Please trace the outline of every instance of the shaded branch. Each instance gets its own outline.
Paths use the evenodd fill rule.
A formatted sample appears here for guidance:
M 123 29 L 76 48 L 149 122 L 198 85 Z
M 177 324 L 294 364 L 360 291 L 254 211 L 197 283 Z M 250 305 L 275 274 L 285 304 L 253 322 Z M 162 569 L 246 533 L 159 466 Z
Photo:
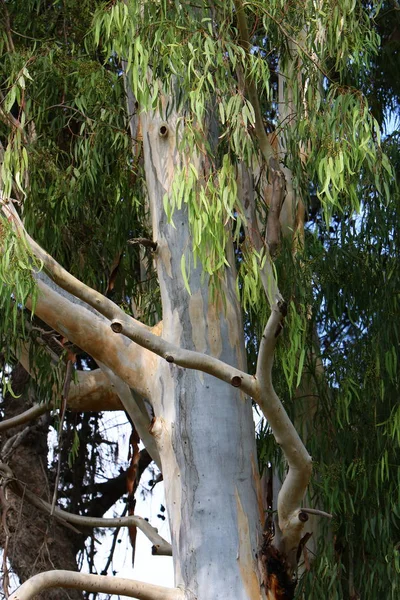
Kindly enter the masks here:
M 99 365 L 109 379 L 111 384 L 115 389 L 126 411 L 131 419 L 140 438 L 159 469 L 162 470 L 161 461 L 155 440 L 149 430 L 151 421 L 147 413 L 142 412 L 134 398 L 128 385 L 109 368 L 100 362 Z
M 269 304 L 271 308 L 279 301 L 283 301 L 277 284 L 272 262 L 270 247 L 263 238 L 261 231 L 262 225 L 256 211 L 256 203 L 254 189 L 253 175 L 247 166 L 242 163 L 238 167 L 238 188 L 246 219 L 246 223 L 244 224 L 246 235 L 246 244 L 250 245 L 251 250 L 255 249 L 261 256 L 265 257 L 264 267 L 260 268 L 259 273 L 262 285 Z M 281 206 L 281 197 L 275 197 L 274 201 L 279 207 L 279 211 L 272 212 L 273 216 L 270 217 L 271 209 L 268 215 L 267 226 L 267 241 L 269 241 L 268 228 L 273 226 L 276 233 L 275 239 L 279 241 L 280 235 L 280 228 L 279 217 Z M 272 176 L 279 177 L 280 172 L 275 170 Z M 243 250 L 246 252 L 246 245 Z M 274 204 L 271 200 L 270 205 Z
M 280 215 L 285 198 L 285 177 L 276 160 L 271 160 L 270 165 L 269 174 L 272 181 L 272 189 L 268 213 L 266 231 L 266 239 L 271 257 L 274 257 L 280 245 L 281 235 Z
M 2 477 L 10 482 L 10 487 L 15 494 L 21 498 L 25 499 L 37 508 L 55 517 L 57 520 L 75 525 L 79 527 L 102 528 L 116 528 L 127 527 L 134 525 L 140 529 L 144 534 L 153 544 L 153 554 L 172 556 L 172 552 L 171 545 L 163 538 L 158 534 L 157 530 L 153 527 L 143 518 L 136 516 L 121 517 L 108 519 L 84 516 L 69 513 L 56 507 L 53 509 L 51 504 L 40 498 L 14 477 L 11 469 L 4 463 L 0 463 L 0 473 Z
M 269 163 L 270 159 L 274 157 L 274 151 L 266 133 L 265 129 L 258 95 L 255 83 L 251 77 L 245 74 L 245 86 L 251 103 L 254 109 L 255 117 L 255 133 L 257 137 L 260 149 L 266 162 Z M 248 55 L 251 48 L 247 23 L 247 19 L 245 14 L 245 10 L 241 0 L 234 0 L 234 2 L 237 14 L 237 21 L 240 38 L 239 42 Z
M 20 586 L 17 591 L 10 596 L 10 600 L 30 600 L 43 591 L 50 588 L 59 587 L 63 588 L 84 590 L 90 592 L 99 592 L 118 595 L 123 595 L 140 600 L 184 600 L 184 592 L 177 588 L 168 588 L 123 578 L 79 573 L 61 570 L 54 570 L 45 572 L 34 576 Z
M 20 414 L 8 419 L 6 419 L 0 422 L 0 432 L 3 432 L 14 427 L 18 427 L 35 419 L 42 415 L 51 409 L 47 404 L 43 403 L 44 404 L 37 404 Z
M 86 514 L 95 517 L 102 517 L 115 503 L 118 500 L 126 493 L 126 471 L 121 470 L 117 476 L 104 482 L 99 482 L 89 486 L 83 486 L 81 490 L 83 496 L 88 492 L 93 494 L 91 499 L 83 504 L 83 509 Z M 151 462 L 151 458 L 145 448 L 140 451 L 139 471 L 138 478 L 140 479 L 143 473 Z
M 7 49 L 9 53 L 14 53 L 15 49 L 11 33 L 11 25 L 9 13 L 7 9 L 6 0 L 1 0 L 1 4 L 3 5 L 2 11 L 3 13 L 5 30 L 6 34 L 7 44 Z
M 70 382 L 70 386 L 68 398 L 68 408 L 74 412 L 124 410 L 119 398 L 112 386 L 107 376 L 99 369 L 91 371 L 74 371 L 74 380 Z M 13 427 L 35 418 L 52 407 L 40 404 L 13 418 L 6 421 L 0 422 L 0 430 Z M 33 379 L 36 380 L 38 375 L 35 366 L 31 364 L 30 357 L 30 347 L 27 341 L 18 347 L 18 351 L 14 353 L 17 359 Z
M 141 238 L 135 238 L 128 240 L 128 243 L 132 245 L 140 245 L 144 247 L 147 247 L 154 251 L 157 249 L 157 242 L 154 241 L 147 238 L 139 237 Z

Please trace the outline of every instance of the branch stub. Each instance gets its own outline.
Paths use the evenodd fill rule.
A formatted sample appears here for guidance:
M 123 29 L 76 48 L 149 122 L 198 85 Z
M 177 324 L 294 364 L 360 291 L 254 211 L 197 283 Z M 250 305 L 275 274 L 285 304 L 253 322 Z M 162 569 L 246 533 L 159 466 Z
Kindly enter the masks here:
M 111 324 L 111 328 L 114 333 L 121 333 L 123 328 L 122 324 L 121 322 L 117 320 L 113 320 Z
M 234 387 L 240 387 L 242 382 L 242 378 L 239 376 L 233 376 L 231 380 L 231 385 Z
M 165 138 L 167 137 L 169 132 L 168 127 L 164 122 L 159 128 L 159 135 L 160 137 Z
M 286 317 L 287 315 L 288 309 L 287 302 L 283 300 L 280 300 L 278 303 L 278 307 L 283 317 Z
M 165 360 L 170 363 L 174 363 L 175 361 L 174 357 L 171 355 L 167 354 L 165 357 Z

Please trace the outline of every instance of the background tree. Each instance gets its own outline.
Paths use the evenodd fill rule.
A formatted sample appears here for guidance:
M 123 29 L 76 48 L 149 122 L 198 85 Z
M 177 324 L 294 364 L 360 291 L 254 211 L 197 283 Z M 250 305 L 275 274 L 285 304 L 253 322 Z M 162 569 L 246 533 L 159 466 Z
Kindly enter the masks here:
M 13 492 L 75 528 L 55 535 L 59 559 L 68 540 L 69 569 L 93 522 L 123 493 L 119 476 L 98 500 L 96 416 L 81 413 L 124 408 L 134 427 L 127 487 L 131 495 L 150 456 L 163 472 L 177 588 L 169 590 L 135 582 L 55 571 L 29 581 L 17 597 L 55 585 L 143 598 L 307 598 L 395 598 L 399 577 L 398 524 L 399 411 L 396 394 L 398 386 L 398 197 L 393 174 L 399 158 L 397 132 L 380 141 L 385 122 L 397 109 L 398 3 L 327 1 L 226 3 L 118 2 L 3 2 L 0 129 L 2 177 L 1 345 L 5 388 L 2 455 L 4 548 L 21 579 L 48 566 L 46 562 L 24 565 L 22 552 L 8 553 L 11 534 L 17 531 Z M 51 409 L 57 414 L 60 452 L 43 481 L 32 464 L 29 479 L 20 468 L 35 447 L 36 464 L 46 457 L 45 435 L 51 419 L 43 417 L 38 425 L 25 425 L 33 416 Z M 126 523 L 144 528 L 160 554 L 171 550 L 152 528 L 133 516 Z M 69 513 L 58 513 L 51 507 L 53 484 Z M 17 421 L 11 417 L 33 398 L 40 403 Z M 262 421 L 257 431 L 258 461 L 256 457 L 252 402 Z M 18 360 L 29 373 L 34 392 L 24 388 L 27 378 L 20 366 L 6 373 Z M 148 449 L 139 456 L 137 435 Z M 75 459 L 73 474 L 64 466 Z

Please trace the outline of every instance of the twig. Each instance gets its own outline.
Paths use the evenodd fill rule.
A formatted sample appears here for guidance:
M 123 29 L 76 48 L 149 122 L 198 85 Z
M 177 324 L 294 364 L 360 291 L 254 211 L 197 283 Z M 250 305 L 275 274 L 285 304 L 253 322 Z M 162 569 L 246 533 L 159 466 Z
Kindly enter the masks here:
M 157 248 L 157 242 L 154 241 L 146 238 L 140 237 L 139 238 L 135 238 L 128 240 L 128 243 L 132 245 L 142 245 L 142 246 L 151 248 L 154 252 Z
M 119 529 L 117 527 L 115 531 L 113 534 L 113 539 L 107 561 L 104 567 L 101 572 L 101 575 L 107 575 L 108 571 L 109 568 L 113 559 L 119 533 Z M 125 517 L 128 509 L 128 507 L 126 503 L 123 511 L 121 515 L 121 518 Z
M 303 508 L 305 507 L 301 508 L 301 511 L 306 513 L 315 515 L 328 518 L 331 519 L 333 518 L 333 515 L 324 511 L 318 509 L 310 508 Z

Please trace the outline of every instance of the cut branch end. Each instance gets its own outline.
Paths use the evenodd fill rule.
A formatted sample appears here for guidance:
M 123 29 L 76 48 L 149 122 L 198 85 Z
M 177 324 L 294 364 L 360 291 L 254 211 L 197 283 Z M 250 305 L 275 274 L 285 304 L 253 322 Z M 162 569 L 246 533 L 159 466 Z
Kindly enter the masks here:
M 123 329 L 123 326 L 121 322 L 116 320 L 113 320 L 111 324 L 111 328 L 114 333 L 121 333 Z

